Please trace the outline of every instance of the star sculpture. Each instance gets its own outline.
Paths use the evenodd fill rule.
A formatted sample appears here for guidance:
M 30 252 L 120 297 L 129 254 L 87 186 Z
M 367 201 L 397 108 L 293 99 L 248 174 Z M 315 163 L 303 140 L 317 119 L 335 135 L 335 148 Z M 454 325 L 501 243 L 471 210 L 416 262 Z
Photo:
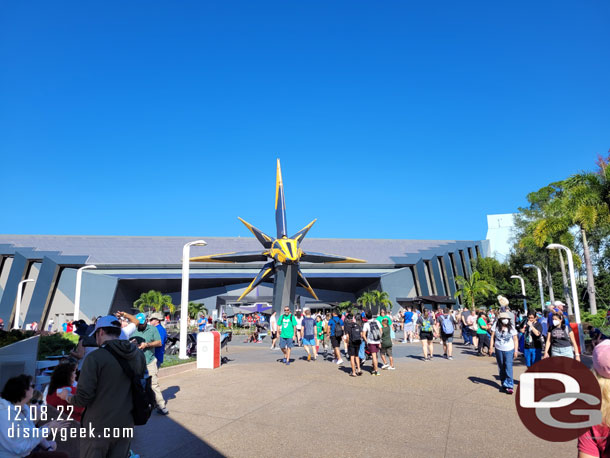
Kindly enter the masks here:
M 287 228 L 284 192 L 279 158 L 277 166 L 275 201 L 275 210 L 277 237 L 274 239 L 241 218 L 237 217 L 254 235 L 264 248 L 264 251 L 226 253 L 213 255 L 194 257 L 189 260 L 193 262 L 207 262 L 236 263 L 264 261 L 271 260 L 265 264 L 237 301 L 240 301 L 258 285 L 274 276 L 273 308 L 278 311 L 282 306 L 289 305 L 293 310 L 296 293 L 296 286 L 302 286 L 314 299 L 318 300 L 317 296 L 299 267 L 300 262 L 323 263 L 362 263 L 367 261 L 358 259 L 330 254 L 303 251 L 300 246 L 307 233 L 316 221 L 316 218 L 301 230 L 291 237 L 287 237 Z

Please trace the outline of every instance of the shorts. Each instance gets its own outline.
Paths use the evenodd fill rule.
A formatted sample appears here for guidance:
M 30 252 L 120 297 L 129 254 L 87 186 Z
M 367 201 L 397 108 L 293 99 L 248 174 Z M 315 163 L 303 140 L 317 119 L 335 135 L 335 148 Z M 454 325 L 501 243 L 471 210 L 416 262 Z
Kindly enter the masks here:
M 453 341 L 453 333 L 451 334 L 446 334 L 442 332 L 441 333 L 441 340 L 444 342 L 448 343 L 452 343 Z
M 428 331 L 421 331 L 420 334 L 420 339 L 421 341 L 426 340 L 431 341 L 433 340 L 433 336 L 432 332 Z
M 371 354 L 378 353 L 380 350 L 380 344 L 368 344 L 368 349 Z
M 277 333 L 276 331 L 272 331 L 271 333 L 271 337 L 272 339 L 276 339 L 277 337 Z
M 568 347 L 551 347 L 550 352 L 552 357 L 561 356 L 561 357 L 565 357 L 574 358 L 574 352 L 572 346 Z
M 351 358 L 353 356 L 358 358 L 361 341 L 358 341 L 354 342 L 350 342 L 348 346 L 348 354 Z
M 339 338 L 335 336 L 330 336 L 330 338 L 331 344 L 333 348 L 339 348 L 341 343 L 341 338 Z
M 393 347 L 382 347 L 381 350 L 381 354 L 385 356 L 392 357 L 393 357 L 392 348 Z
M 414 329 L 413 324 L 414 323 L 410 322 L 404 324 L 404 331 L 409 332 L 413 332 Z
M 292 348 L 293 346 L 293 338 L 286 338 L 280 337 L 280 348 Z
M 302 344 L 305 346 L 314 346 L 316 345 L 316 341 L 315 338 L 307 339 L 308 338 L 303 338 L 302 340 Z

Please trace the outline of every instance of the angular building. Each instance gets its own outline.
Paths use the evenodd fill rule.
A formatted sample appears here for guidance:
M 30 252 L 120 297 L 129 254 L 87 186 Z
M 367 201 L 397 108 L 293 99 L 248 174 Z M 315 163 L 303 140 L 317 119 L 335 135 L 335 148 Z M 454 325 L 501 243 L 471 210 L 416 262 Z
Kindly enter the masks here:
M 180 304 L 182 246 L 201 237 L 56 236 L 46 235 L 0 235 L 0 318 L 4 321 L 6 330 L 14 322 L 17 293 L 22 279 L 36 280 L 23 284 L 20 323 L 38 322 L 45 329 L 52 318 L 55 330 L 64 321 L 73 319 L 76 273 L 78 268 L 91 263 L 98 268 L 83 271 L 79 318 L 87 319 L 121 310 L 131 311 L 133 302 L 143 293 L 152 289 L 171 295 L 174 304 Z M 400 308 L 401 301 L 418 296 L 453 296 L 456 289 L 455 276 L 469 276 L 474 258 L 488 255 L 488 241 L 345 239 L 310 239 L 303 240 L 302 247 L 305 251 L 335 253 L 366 260 L 367 264 L 301 264 L 301 268 L 320 299 L 316 301 L 303 289 L 297 287 L 297 304 L 322 307 L 342 301 L 355 301 L 363 291 L 375 289 L 387 292 L 393 304 L 394 313 Z M 263 264 L 208 264 L 192 263 L 190 270 L 190 300 L 203 303 L 209 311 L 234 303 L 259 271 Z M 255 238 L 202 237 L 209 245 L 191 248 L 191 256 L 219 253 L 259 250 L 259 245 Z M 262 283 L 243 300 L 248 303 L 271 302 L 273 283 Z

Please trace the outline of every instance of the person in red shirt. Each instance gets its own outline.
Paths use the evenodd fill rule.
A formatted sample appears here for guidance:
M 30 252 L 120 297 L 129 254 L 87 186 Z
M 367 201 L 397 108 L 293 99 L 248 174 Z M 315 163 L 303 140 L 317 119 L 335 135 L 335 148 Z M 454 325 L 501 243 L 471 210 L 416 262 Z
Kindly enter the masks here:
M 601 407 L 602 419 L 602 423 L 592 427 L 579 437 L 578 442 L 578 458 L 606 457 L 610 457 L 610 402 L 607 401 L 610 399 L 610 341 L 606 340 L 596 346 L 593 352 L 593 370 L 600 384 L 602 403 Z
M 66 330 L 67 333 L 72 333 L 74 329 L 73 327 L 73 323 L 72 321 L 68 321 L 67 323 Z
M 63 407 L 63 412 L 62 417 L 65 418 L 72 412 L 71 418 L 79 422 L 85 409 L 82 407 L 71 406 L 57 395 L 58 390 L 65 390 L 74 396 L 76 393 L 76 388 L 75 383 L 77 366 L 72 363 L 62 363 L 55 367 L 52 375 L 46 400 L 47 404 L 57 408 Z

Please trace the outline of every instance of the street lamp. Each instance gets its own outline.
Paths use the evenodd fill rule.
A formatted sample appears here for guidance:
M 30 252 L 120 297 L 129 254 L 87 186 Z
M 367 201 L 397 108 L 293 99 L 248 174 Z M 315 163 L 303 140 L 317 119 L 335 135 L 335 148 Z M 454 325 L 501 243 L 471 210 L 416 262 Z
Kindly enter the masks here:
M 537 271 L 538 282 L 540 295 L 541 310 L 544 311 L 544 293 L 542 281 L 542 276 L 541 269 L 535 265 L 531 264 L 527 264 L 522 267 L 527 268 L 535 268 Z
M 518 279 L 519 279 L 521 284 L 521 287 L 523 298 L 524 296 L 523 300 L 524 310 L 527 316 L 527 307 L 526 296 L 524 279 L 520 276 L 516 275 L 513 275 L 509 278 Z
M 575 319 L 578 327 L 581 352 L 583 352 L 585 348 L 584 343 L 584 338 L 581 321 L 577 290 L 576 285 L 572 252 L 569 248 L 565 246 L 560 244 L 552 243 L 545 248 L 550 249 L 559 249 L 564 250 L 568 259 L 568 265 L 570 277 L 572 293 L 572 298 L 574 310 Z
M 179 359 L 187 359 L 186 349 L 188 320 L 188 302 L 189 288 L 190 246 L 204 246 L 208 244 L 202 240 L 190 241 L 183 246 L 182 261 L 182 277 L 181 300 L 180 325 L 179 354 Z
M 82 279 L 82 274 L 83 270 L 90 269 L 94 269 L 98 268 L 94 265 L 86 265 L 77 269 L 76 278 L 75 294 L 74 305 L 74 309 L 73 320 L 75 321 L 79 319 L 80 309 L 81 285 Z
M 26 279 L 19 282 L 18 285 L 17 292 L 16 307 L 14 323 L 13 329 L 21 329 L 19 324 L 21 309 L 21 298 L 23 289 L 23 285 L 28 282 L 34 282 L 34 279 Z

